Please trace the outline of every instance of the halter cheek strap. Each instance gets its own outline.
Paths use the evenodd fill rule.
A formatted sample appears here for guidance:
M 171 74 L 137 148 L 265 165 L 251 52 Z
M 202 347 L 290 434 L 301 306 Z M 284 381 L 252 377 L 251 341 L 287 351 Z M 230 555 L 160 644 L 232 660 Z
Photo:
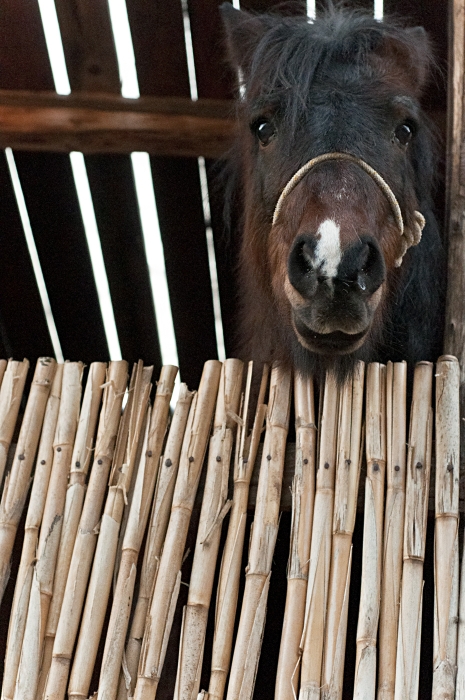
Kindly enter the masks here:
M 354 163 L 360 167 L 371 177 L 384 193 L 390 204 L 401 238 L 399 256 L 395 262 L 395 266 L 399 267 L 406 252 L 410 247 L 416 245 L 420 242 L 425 222 L 424 216 L 418 211 L 414 211 L 414 219 L 413 228 L 405 227 L 399 204 L 392 190 L 379 173 L 363 160 L 348 153 L 333 152 L 320 155 L 312 159 L 302 166 L 293 176 L 282 191 L 275 208 L 272 225 L 276 224 L 285 198 L 310 170 L 320 163 L 332 160 L 340 160 Z

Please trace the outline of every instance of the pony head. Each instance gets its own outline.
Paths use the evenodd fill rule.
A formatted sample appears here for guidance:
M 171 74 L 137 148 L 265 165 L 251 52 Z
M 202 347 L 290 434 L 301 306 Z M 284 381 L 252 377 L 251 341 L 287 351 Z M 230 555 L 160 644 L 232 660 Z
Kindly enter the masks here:
M 409 359 L 424 359 L 430 355 L 437 335 L 422 318 L 426 306 L 432 319 L 439 321 L 441 247 L 430 205 L 434 163 L 429 129 L 418 102 L 432 63 L 428 37 L 422 28 L 405 29 L 387 21 L 380 23 L 365 14 L 332 8 L 310 23 L 303 17 L 254 16 L 222 5 L 230 58 L 237 70 L 241 84 L 238 102 L 239 129 L 238 147 L 244 208 L 241 262 L 243 331 L 246 353 L 260 360 L 279 359 L 304 371 L 332 370 L 344 377 L 359 359 L 384 359 L 387 352 Z M 422 295 L 422 299 L 410 300 L 410 293 Z

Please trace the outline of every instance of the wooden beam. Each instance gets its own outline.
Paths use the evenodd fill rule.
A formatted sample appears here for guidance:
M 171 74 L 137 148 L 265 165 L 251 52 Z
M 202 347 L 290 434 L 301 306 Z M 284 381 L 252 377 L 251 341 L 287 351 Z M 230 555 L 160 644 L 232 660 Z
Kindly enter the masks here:
M 76 150 L 86 153 L 129 153 L 133 151 L 145 151 L 157 155 L 222 157 L 231 144 L 234 132 L 234 121 L 232 103 L 226 100 L 199 100 L 194 102 L 187 98 L 160 98 L 144 97 L 133 100 L 114 95 L 97 93 L 83 93 L 61 96 L 48 92 L 16 91 L 0 91 L 0 148 L 10 147 L 14 149 L 67 152 Z

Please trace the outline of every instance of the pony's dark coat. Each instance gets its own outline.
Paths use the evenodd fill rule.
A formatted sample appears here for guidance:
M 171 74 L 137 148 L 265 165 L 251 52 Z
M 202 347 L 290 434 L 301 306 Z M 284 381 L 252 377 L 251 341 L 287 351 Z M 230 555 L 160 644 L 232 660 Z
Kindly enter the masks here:
M 331 367 L 341 379 L 351 371 L 356 360 L 435 360 L 440 351 L 444 276 L 443 251 L 433 210 L 432 193 L 435 165 L 430 129 L 418 102 L 432 63 L 430 45 L 422 28 L 404 29 L 389 21 L 379 22 L 363 13 L 332 8 L 309 24 L 304 17 L 253 16 L 222 5 L 230 57 L 242 75 L 246 93 L 238 102 L 240 133 L 232 163 L 230 191 L 241 189 L 244 206 L 241 263 L 242 316 L 242 355 L 261 361 L 278 360 L 295 366 L 301 371 L 319 374 Z M 289 246 L 316 190 L 328 193 L 340 174 L 340 164 L 332 163 L 307 178 L 287 209 L 282 241 L 270 234 L 273 211 L 280 193 L 291 176 L 310 158 L 332 151 L 345 151 L 365 160 L 382 175 L 398 198 L 405 224 L 410 225 L 415 208 L 422 212 L 427 221 L 420 244 L 408 251 L 400 268 L 393 267 L 395 234 L 389 222 L 378 234 L 388 266 L 382 302 L 364 346 L 350 354 L 332 356 L 309 351 L 300 344 L 290 323 L 283 286 Z M 376 209 L 377 222 L 388 216 L 382 194 L 352 165 L 343 173 L 355 190 L 359 211 Z M 277 131 L 272 150 L 260 148 L 255 127 L 263 118 L 271 120 Z M 415 136 L 405 149 L 400 148 L 393 135 L 396 125 L 408 119 Z

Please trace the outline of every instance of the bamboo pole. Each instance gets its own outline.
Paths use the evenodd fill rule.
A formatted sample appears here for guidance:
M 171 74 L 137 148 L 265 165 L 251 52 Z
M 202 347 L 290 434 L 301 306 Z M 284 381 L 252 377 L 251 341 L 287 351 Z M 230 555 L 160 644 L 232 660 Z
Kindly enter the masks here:
M 301 687 L 299 696 L 300 700 L 317 700 L 320 696 L 323 654 L 323 647 L 327 605 L 331 556 L 333 509 L 337 445 L 337 423 L 339 407 L 339 391 L 334 376 L 328 373 L 325 383 L 319 430 L 319 451 L 311 545 L 304 625 L 301 642 Z
M 364 383 L 364 364 L 359 362 L 352 379 L 345 384 L 341 391 L 339 412 L 333 529 L 330 573 L 322 680 L 323 691 L 321 695 L 328 700 L 339 700 L 342 696 L 345 647 L 352 550 L 352 537 L 355 523 L 361 460 L 362 412 Z
M 13 699 L 27 614 L 34 564 L 36 559 L 39 530 L 43 514 L 53 460 L 53 445 L 60 403 L 63 370 L 64 364 L 57 364 L 52 385 L 46 406 L 38 451 L 34 478 L 25 526 L 25 534 L 11 612 L 6 653 L 2 691 L 2 700 L 9 700 Z
M 71 559 L 86 489 L 86 479 L 91 460 L 98 415 L 106 372 L 106 363 L 96 362 L 90 365 L 71 461 L 70 471 L 63 518 L 63 522 L 53 587 L 53 593 L 46 625 L 43 655 L 38 685 L 37 696 L 42 699 L 45 684 L 51 662 L 53 647 Z
M 134 589 L 135 577 L 138 557 L 150 510 L 169 414 L 170 403 L 177 371 L 176 367 L 168 365 L 162 368 L 148 432 L 142 454 L 129 514 L 128 522 L 122 547 L 122 554 L 105 645 L 98 691 L 100 700 L 114 700 L 117 693 L 118 683 Z
M 25 358 L 22 362 L 9 360 L 3 375 L 0 390 L 0 487 L 2 486 L 4 473 L 9 450 L 17 419 L 25 383 L 29 367 L 29 362 Z M 0 602 L 3 594 L 3 588 L 1 587 L 2 579 L 0 579 Z M 49 358 L 42 358 L 38 361 L 45 361 Z
M 357 631 L 357 642 L 354 690 L 354 700 L 375 699 L 376 689 L 376 653 L 380 603 L 383 543 L 384 486 L 386 463 L 386 367 L 378 363 L 372 363 L 368 366 L 367 375 L 366 408 L 366 451 L 367 473 L 365 484 L 365 494 L 362 573 L 359 613 Z
M 292 483 L 292 517 L 290 543 L 290 550 L 287 575 L 288 583 L 275 690 L 275 700 L 293 700 L 297 697 L 299 676 L 298 669 L 300 661 L 300 641 L 302 636 L 309 566 L 315 485 L 316 439 L 316 420 L 315 415 L 313 378 L 297 374 L 294 379 L 294 393 L 296 440 L 295 474 Z
M 271 371 L 270 394 L 267 416 L 267 424 L 258 487 L 253 530 L 250 545 L 249 560 L 246 572 L 246 581 L 239 625 L 232 662 L 227 696 L 228 700 L 248 700 L 252 698 L 265 621 L 267 600 L 273 555 L 278 531 L 279 511 L 286 441 L 289 421 L 291 390 L 291 373 L 276 363 Z
M 160 677 L 162 670 L 180 584 L 181 568 L 188 529 L 210 432 L 220 377 L 221 363 L 217 361 L 208 361 L 204 367 L 199 389 L 192 403 L 189 419 L 189 424 L 184 437 L 179 468 L 173 499 L 171 514 L 145 631 L 134 698 L 141 700 L 151 700 L 155 698 Z
M 394 363 L 389 362 L 387 366 L 386 401 L 387 435 L 387 487 L 385 513 L 379 633 L 379 647 L 378 700 L 394 700 L 398 625 L 402 572 L 402 550 L 404 526 L 406 465 L 406 401 L 407 367 L 406 362 Z
M 49 358 L 39 358 L 36 367 L 19 436 L 12 468 L 5 480 L 0 506 L 0 605 L 9 576 L 11 555 L 17 530 L 29 487 L 31 472 L 39 440 L 47 401 L 56 367 L 56 361 Z M 9 362 L 2 384 L 1 404 L 0 408 L 6 424 L 0 430 L 0 445 L 9 445 L 11 438 L 7 429 L 12 413 L 15 413 L 11 435 L 14 425 L 29 364 L 26 360 L 21 363 Z M 11 407 L 9 411 L 2 410 L 7 405 Z
M 420 362 L 415 368 L 408 448 L 406 487 L 406 501 L 404 531 L 402 587 L 399 618 L 396 669 L 395 700 L 416 700 L 418 695 L 421 617 L 423 584 L 423 568 L 426 538 L 430 469 L 431 465 L 432 419 L 431 397 L 432 391 L 432 363 Z
M 435 444 L 436 448 L 435 519 L 434 555 L 435 561 L 435 608 L 433 679 L 432 696 L 433 700 L 454 700 L 455 694 L 457 651 L 458 575 L 459 476 L 460 452 L 460 370 L 458 361 L 455 357 L 446 355 L 439 358 L 436 367 L 436 399 Z
M 124 700 L 133 696 L 147 615 L 152 593 L 155 583 L 169 519 L 185 430 L 194 393 L 189 391 L 186 384 L 181 384 L 179 396 L 173 416 L 158 476 L 141 573 L 138 598 L 135 608 L 123 663 L 124 673 L 120 674 L 118 693 L 118 700 Z
M 98 532 L 98 526 L 110 468 L 113 460 L 118 429 L 120 422 L 122 403 L 127 381 L 127 363 L 123 361 L 110 362 L 105 386 L 93 462 L 78 531 L 76 537 L 54 644 L 52 660 L 44 694 L 49 700 L 64 700 L 71 658 L 79 625 L 90 570 L 92 563 Z
M 226 680 L 230 665 L 233 635 L 239 588 L 242 556 L 245 533 L 249 487 L 250 483 L 267 409 L 264 402 L 269 376 L 269 369 L 266 364 L 263 368 L 256 413 L 250 435 L 248 431 L 250 409 L 249 405 L 253 368 L 252 361 L 248 367 L 246 388 L 236 442 L 233 501 L 230 516 L 228 531 L 223 553 L 217 592 L 212 660 L 208 696 L 212 700 L 222 700 L 224 695 Z
M 116 558 L 119 532 L 128 492 L 130 488 L 139 446 L 139 442 L 146 417 L 151 386 L 153 367 L 144 367 L 140 360 L 136 370 L 131 399 L 127 438 L 124 442 L 124 461 L 120 468 L 115 460 L 110 477 L 110 484 L 100 527 L 100 531 L 84 608 L 82 620 L 69 683 L 68 694 L 69 698 L 83 699 L 87 698 L 108 602 Z
M 56 366 L 50 394 L 47 400 L 37 457 L 35 473 L 25 526 L 25 533 L 10 618 L 2 691 L 2 700 L 12 700 L 14 692 L 21 651 L 22 644 L 27 615 L 34 563 L 35 563 L 39 529 L 43 513 L 53 458 L 53 444 L 60 403 L 61 386 L 63 370 L 63 364 Z
M 63 371 L 61 400 L 53 446 L 54 453 L 52 467 L 39 537 L 37 561 L 34 569 L 26 623 L 14 697 L 17 700 L 35 700 L 47 618 L 53 589 L 53 584 L 62 524 L 67 485 L 73 447 L 78 422 L 83 364 L 79 362 L 66 362 Z
M 7 360 L 3 359 L 0 359 L 0 388 L 2 383 L 6 368 L 7 368 Z
M 234 436 L 242 386 L 243 364 L 240 360 L 228 359 L 223 363 L 213 426 L 213 434 L 210 441 L 206 478 L 189 587 L 187 605 L 184 611 L 184 619 L 179 652 L 179 665 L 174 700 L 196 700 L 198 696 L 208 614 L 212 593 L 214 577 L 220 541 L 222 522 L 231 506 L 231 501 L 227 501 L 229 471 L 233 446 Z

